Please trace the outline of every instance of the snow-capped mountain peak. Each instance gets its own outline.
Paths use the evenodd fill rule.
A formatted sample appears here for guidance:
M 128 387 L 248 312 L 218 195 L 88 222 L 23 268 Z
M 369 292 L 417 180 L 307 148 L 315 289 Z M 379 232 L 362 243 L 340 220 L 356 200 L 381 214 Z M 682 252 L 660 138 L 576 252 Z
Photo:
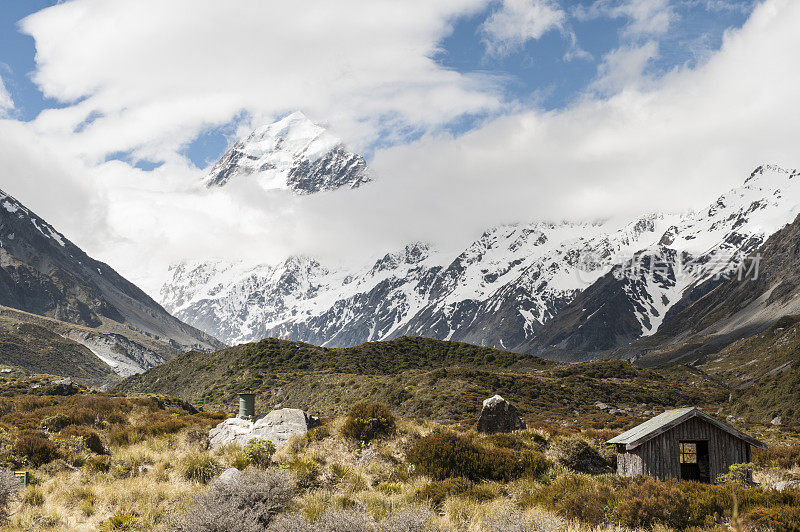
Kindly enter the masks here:
M 231 148 L 211 170 L 205 180 L 207 186 L 224 186 L 233 179 L 252 175 L 264 189 L 288 189 L 299 194 L 307 194 L 344 187 L 355 188 L 371 180 L 365 161 L 360 155 L 348 151 L 341 140 L 322 127 L 314 123 L 298 110 L 276 122 L 258 128 Z

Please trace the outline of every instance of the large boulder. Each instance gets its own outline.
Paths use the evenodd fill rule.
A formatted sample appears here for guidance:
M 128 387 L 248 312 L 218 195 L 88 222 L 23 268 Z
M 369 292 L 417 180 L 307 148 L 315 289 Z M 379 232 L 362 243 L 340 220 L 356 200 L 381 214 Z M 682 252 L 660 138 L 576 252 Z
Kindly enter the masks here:
M 477 424 L 477 431 L 484 433 L 504 433 L 526 429 L 526 425 L 514 406 L 500 396 L 496 395 L 485 400 Z
M 278 448 L 286 444 L 293 435 L 305 433 L 319 424 L 319 419 L 299 409 L 282 408 L 257 416 L 251 420 L 239 418 L 230 418 L 222 422 L 209 432 L 209 442 L 212 449 L 230 443 L 244 445 L 253 439 L 270 441 Z

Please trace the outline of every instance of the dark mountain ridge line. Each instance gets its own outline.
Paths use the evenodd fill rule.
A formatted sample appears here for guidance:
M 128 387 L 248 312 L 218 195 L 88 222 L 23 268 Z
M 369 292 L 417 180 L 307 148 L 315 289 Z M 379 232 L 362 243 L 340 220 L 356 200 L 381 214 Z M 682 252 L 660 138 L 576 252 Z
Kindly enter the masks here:
M 221 348 L 223 344 L 209 335 L 173 317 L 148 295 L 109 266 L 90 257 L 62 234 L 11 196 L 0 190 L 0 305 L 33 315 L 56 320 L 64 324 L 72 324 L 77 328 L 85 327 L 105 336 L 103 342 L 120 346 L 109 334 L 137 337 L 139 344 L 153 344 L 141 349 L 150 350 L 155 349 L 147 364 L 161 361 L 183 350 L 195 348 L 210 350 Z M 68 331 L 63 327 L 57 333 L 64 336 Z M 50 324 L 46 328 L 55 329 Z

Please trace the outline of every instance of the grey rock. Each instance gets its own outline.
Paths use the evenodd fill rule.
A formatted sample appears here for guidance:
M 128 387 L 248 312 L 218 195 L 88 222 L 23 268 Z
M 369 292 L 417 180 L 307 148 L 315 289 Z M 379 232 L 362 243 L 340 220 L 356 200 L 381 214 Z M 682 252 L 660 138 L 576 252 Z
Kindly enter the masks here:
M 319 419 L 299 409 L 282 408 L 257 416 L 251 420 L 236 418 L 230 418 L 222 422 L 209 432 L 209 444 L 213 449 L 229 443 L 246 444 L 252 439 L 271 441 L 278 448 L 286 444 L 293 435 L 305 433 L 319 424 Z
M 776 416 L 771 420 L 771 424 L 774 425 L 782 425 L 782 420 L 781 416 Z
M 779 481 L 774 484 L 775 489 L 779 491 L 791 490 L 800 489 L 800 480 L 789 480 L 785 481 Z
M 223 473 L 213 481 L 213 484 L 229 483 L 234 482 L 240 478 L 242 474 L 237 468 L 227 468 Z
M 477 431 L 486 433 L 511 432 L 515 430 L 524 430 L 526 427 L 524 420 L 520 417 L 515 407 L 498 395 L 496 395 L 483 401 L 483 407 L 477 425 Z
M 598 409 L 602 410 L 606 410 L 610 408 L 609 405 L 606 404 L 602 402 L 596 402 L 595 405 Z

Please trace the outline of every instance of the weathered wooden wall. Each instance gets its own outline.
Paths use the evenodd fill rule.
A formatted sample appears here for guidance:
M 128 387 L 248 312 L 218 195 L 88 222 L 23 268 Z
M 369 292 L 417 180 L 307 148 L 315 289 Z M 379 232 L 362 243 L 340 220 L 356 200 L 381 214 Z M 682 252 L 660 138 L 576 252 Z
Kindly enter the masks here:
M 713 481 L 718 476 L 727 472 L 731 464 L 750 462 L 750 444 L 701 419 L 694 417 L 655 437 L 632 450 L 624 451 L 624 446 L 618 454 L 618 474 L 624 476 L 646 475 L 662 480 L 668 478 L 680 478 L 679 443 L 686 440 L 708 440 L 710 476 Z

